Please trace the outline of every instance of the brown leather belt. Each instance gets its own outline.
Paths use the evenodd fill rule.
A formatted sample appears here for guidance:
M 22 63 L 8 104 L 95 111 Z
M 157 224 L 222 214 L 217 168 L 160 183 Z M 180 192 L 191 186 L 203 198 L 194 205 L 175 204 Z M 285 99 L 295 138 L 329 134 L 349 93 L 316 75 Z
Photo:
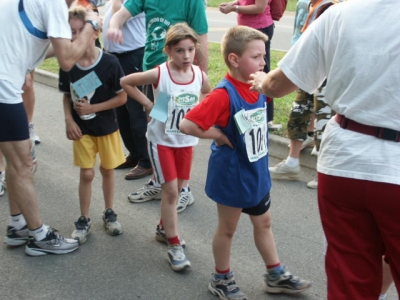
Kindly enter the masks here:
M 371 126 L 362 124 L 349 119 L 342 115 L 336 113 L 335 121 L 339 124 L 341 128 L 346 129 L 364 134 L 373 136 L 382 139 L 396 142 L 400 142 L 400 132 L 398 131 L 386 128 Z

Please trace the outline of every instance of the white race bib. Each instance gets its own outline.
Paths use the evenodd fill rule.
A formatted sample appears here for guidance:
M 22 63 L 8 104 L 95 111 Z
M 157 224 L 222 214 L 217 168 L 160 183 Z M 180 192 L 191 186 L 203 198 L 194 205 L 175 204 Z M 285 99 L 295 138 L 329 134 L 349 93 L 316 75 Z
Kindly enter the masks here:
M 165 131 L 166 134 L 182 134 L 179 129 L 179 123 L 191 109 L 199 103 L 199 98 L 198 93 L 192 92 L 186 92 L 182 94 L 176 94 L 172 96 L 168 104 L 168 118 L 166 122 Z
M 249 161 L 252 162 L 256 161 L 263 157 L 268 153 L 267 144 L 267 130 L 266 107 L 246 111 L 243 113 L 246 120 L 250 123 L 252 127 L 244 133 L 244 136 L 247 154 Z

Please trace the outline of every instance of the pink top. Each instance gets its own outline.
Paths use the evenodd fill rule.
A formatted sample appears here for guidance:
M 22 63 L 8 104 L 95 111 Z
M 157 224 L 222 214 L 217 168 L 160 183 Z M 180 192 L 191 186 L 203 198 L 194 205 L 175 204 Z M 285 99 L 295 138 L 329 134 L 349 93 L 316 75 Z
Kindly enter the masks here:
M 265 28 L 273 24 L 273 20 L 270 11 L 269 5 L 272 0 L 268 0 L 268 5 L 265 10 L 262 14 L 252 15 L 254 14 L 244 14 L 238 13 L 237 16 L 237 21 L 238 25 L 243 25 L 251 27 L 255 29 L 260 29 Z M 255 0 L 238 0 L 239 6 L 245 6 L 250 5 L 255 3 Z

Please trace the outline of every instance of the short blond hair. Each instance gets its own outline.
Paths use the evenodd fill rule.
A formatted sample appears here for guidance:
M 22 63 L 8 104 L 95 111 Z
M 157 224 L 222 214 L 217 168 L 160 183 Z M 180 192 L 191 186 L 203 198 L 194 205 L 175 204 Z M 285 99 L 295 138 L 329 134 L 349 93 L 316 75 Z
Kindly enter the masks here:
M 69 20 L 74 19 L 78 19 L 84 22 L 85 22 L 86 14 L 86 8 L 85 8 L 82 6 L 77 6 L 69 10 Z
M 228 60 L 228 56 L 231 52 L 239 56 L 243 54 L 246 49 L 248 43 L 254 40 L 260 40 L 264 42 L 268 41 L 268 36 L 260 31 L 247 26 L 236 26 L 229 29 L 225 34 L 222 39 L 221 44 L 221 52 L 226 65 L 230 68 L 230 64 Z

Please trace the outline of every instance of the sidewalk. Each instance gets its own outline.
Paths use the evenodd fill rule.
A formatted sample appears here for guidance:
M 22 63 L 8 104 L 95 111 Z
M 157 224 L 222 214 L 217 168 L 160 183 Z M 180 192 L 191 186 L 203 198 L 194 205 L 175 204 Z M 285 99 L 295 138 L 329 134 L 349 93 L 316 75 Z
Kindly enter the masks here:
M 280 160 L 286 159 L 289 152 L 288 143 L 289 145 L 290 140 L 286 138 L 269 133 L 269 155 Z M 41 69 L 35 69 L 35 81 L 49 86 L 58 89 L 58 75 Z M 316 167 L 317 160 L 316 156 L 312 156 L 311 153 L 312 148 L 307 148 L 301 151 L 300 163 L 302 167 L 306 167 L 308 168 L 315 169 Z

